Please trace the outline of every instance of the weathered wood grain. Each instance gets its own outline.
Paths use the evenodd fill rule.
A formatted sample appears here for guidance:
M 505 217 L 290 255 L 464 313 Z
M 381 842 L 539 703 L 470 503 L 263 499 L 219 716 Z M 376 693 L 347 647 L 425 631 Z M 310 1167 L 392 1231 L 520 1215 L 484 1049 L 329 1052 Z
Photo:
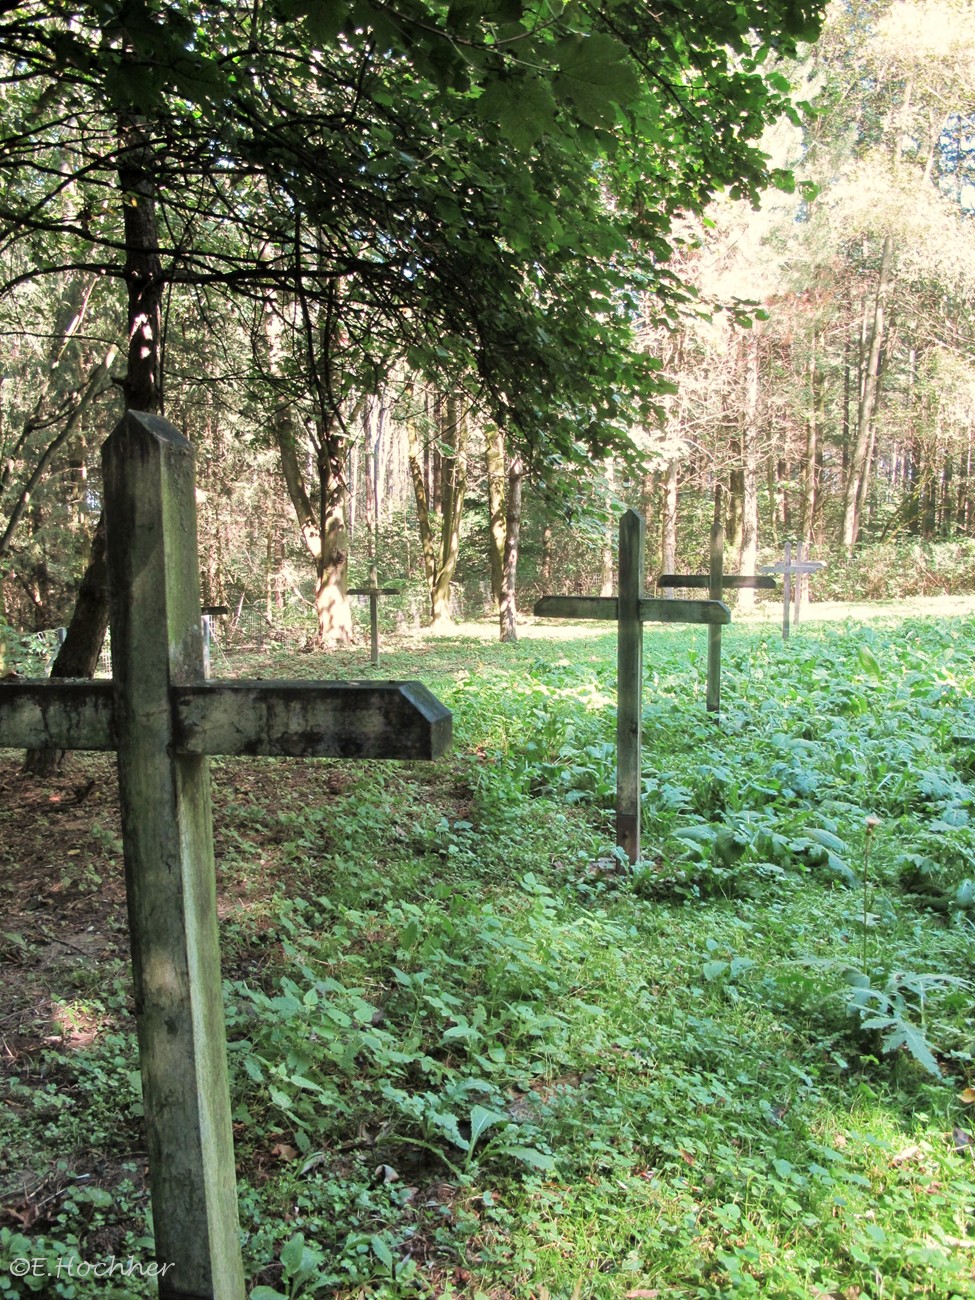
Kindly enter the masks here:
M 616 821 L 617 845 L 624 850 L 630 863 L 638 863 L 640 856 L 643 646 L 643 632 L 640 613 L 644 583 L 644 551 L 645 529 L 643 517 L 629 509 L 620 521 L 619 540 L 617 735 L 617 778 Z
M 215 1300 L 240 1300 L 245 1292 L 240 1245 L 217 922 L 209 783 L 205 757 L 176 752 L 169 688 L 203 679 L 203 660 L 192 447 L 175 428 L 159 417 L 128 411 L 104 445 L 103 454 L 111 614 L 114 705 L 128 908 L 156 1256 L 172 1266 L 160 1280 L 160 1300 L 206 1297 Z
M 110 751 L 116 748 L 114 725 L 114 689 L 111 681 L 56 679 L 21 680 L 0 682 L 0 748 Z
M 354 759 L 433 759 L 445 753 L 451 742 L 452 714 L 420 682 L 391 682 L 379 683 L 287 681 L 212 681 L 176 688 L 173 693 L 174 741 L 179 751 L 196 754 L 331 757 Z

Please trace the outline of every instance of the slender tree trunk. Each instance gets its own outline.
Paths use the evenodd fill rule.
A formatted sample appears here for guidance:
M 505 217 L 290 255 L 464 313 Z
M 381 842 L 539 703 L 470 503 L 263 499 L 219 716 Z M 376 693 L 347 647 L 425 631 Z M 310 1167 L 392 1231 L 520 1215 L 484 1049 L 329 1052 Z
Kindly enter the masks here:
M 539 575 L 542 595 L 551 594 L 552 586 L 552 556 L 553 530 L 551 524 L 546 523 L 543 529 L 541 562 Z
M 679 462 L 675 459 L 668 464 L 664 476 L 662 486 L 661 535 L 661 572 L 672 573 L 676 572 L 677 554 L 678 488 Z M 675 595 L 674 589 L 668 588 L 663 591 L 665 598 L 673 599 Z
M 489 517 L 487 541 L 492 595 L 496 605 L 500 606 L 503 593 L 503 560 L 506 534 L 505 515 L 505 475 L 503 442 L 500 430 L 492 423 L 485 427 L 485 444 Z
M 450 606 L 450 587 L 457 565 L 466 481 L 466 462 L 469 425 L 467 413 L 461 410 L 459 399 L 452 397 L 446 401 L 440 437 L 449 454 L 439 456 L 442 482 L 438 486 L 442 509 L 439 540 L 434 536 L 433 515 L 427 491 L 425 470 L 427 466 L 415 418 L 407 421 L 410 471 L 413 481 L 425 571 L 431 600 L 432 630 L 440 631 L 448 629 L 452 622 Z
M 886 304 L 892 273 L 893 251 L 892 237 L 888 235 L 884 240 L 877 289 L 864 341 L 861 391 L 857 419 L 857 437 L 851 455 L 845 490 L 841 542 L 848 555 L 852 555 L 859 531 L 859 510 L 865 498 L 869 456 L 880 389 L 881 359 L 886 329 Z
M 758 498 L 759 434 L 758 420 L 760 364 L 759 340 L 754 330 L 748 335 L 745 347 L 745 402 L 741 444 L 742 450 L 741 478 L 742 494 L 742 532 L 739 573 L 754 574 L 757 562 L 759 521 Z M 738 594 L 738 609 L 743 613 L 754 608 L 754 591 L 745 587 Z
M 158 414 L 163 410 L 161 336 L 163 278 L 156 218 L 156 181 L 152 147 L 142 122 L 126 116 L 118 124 L 119 145 L 118 179 L 122 207 L 125 248 L 124 278 L 127 291 L 128 321 L 128 361 L 123 387 L 125 407 Z M 104 517 L 96 525 L 89 561 L 64 641 L 51 668 L 51 677 L 88 678 L 94 676 L 108 627 L 108 596 Z M 54 774 L 64 757 L 63 751 L 27 751 L 24 770 L 41 777 Z
M 516 617 L 516 584 L 522 508 L 523 461 L 517 455 L 512 461 L 508 471 L 502 591 L 500 606 L 500 641 L 517 642 Z
M 801 539 L 808 544 L 812 541 L 817 504 L 817 461 L 819 446 L 819 433 L 824 392 L 824 376 L 818 365 L 817 345 L 818 341 L 814 335 L 813 346 L 813 356 L 810 363 L 810 403 L 807 417 L 805 451 L 803 463 L 799 534 Z

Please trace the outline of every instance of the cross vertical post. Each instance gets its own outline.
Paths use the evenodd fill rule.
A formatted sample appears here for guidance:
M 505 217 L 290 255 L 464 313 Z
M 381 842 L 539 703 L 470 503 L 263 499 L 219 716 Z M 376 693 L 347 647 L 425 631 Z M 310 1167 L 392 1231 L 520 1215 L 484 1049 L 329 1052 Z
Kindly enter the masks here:
M 621 519 L 619 547 L 619 592 L 617 596 L 546 596 L 534 605 L 535 616 L 616 621 L 618 636 L 617 725 L 617 787 L 616 816 L 617 846 L 625 851 L 631 864 L 638 862 L 640 854 L 643 622 L 730 623 L 730 611 L 721 601 L 649 599 L 643 596 L 645 524 L 641 516 L 629 509 Z
M 362 588 L 352 588 L 348 590 L 349 595 L 368 596 L 370 607 L 370 632 L 371 662 L 372 666 L 378 666 L 379 660 L 378 611 L 378 597 L 384 595 L 395 595 L 400 593 L 400 588 L 380 588 L 374 570 L 370 570 L 370 585 Z
M 630 862 L 636 863 L 640 856 L 643 643 L 640 603 L 643 596 L 645 527 L 643 517 L 629 509 L 621 519 L 619 531 L 617 734 L 617 779 L 616 812 L 617 845 L 625 851 Z
M 721 640 L 721 624 L 709 624 L 708 629 L 708 651 L 706 701 L 707 712 L 718 714 L 720 710 Z M 710 540 L 710 561 L 708 594 L 710 600 L 721 601 L 723 586 L 723 559 L 724 531 L 721 523 L 717 521 L 712 525 Z
M 804 549 L 800 542 L 797 560 L 793 561 L 791 543 L 786 543 L 784 550 L 784 562 L 762 566 L 759 571 L 763 574 L 783 574 L 783 610 L 782 633 L 784 642 L 789 639 L 790 608 L 792 600 L 792 576 L 796 574 L 796 622 L 798 623 L 800 588 L 803 578 L 824 568 L 826 562 L 803 559 Z
M 103 453 L 112 635 L 113 709 L 122 812 L 127 897 L 156 1251 L 160 1264 L 171 1265 L 160 1278 L 161 1300 L 240 1300 L 244 1296 L 220 969 L 207 757 L 177 750 L 170 687 L 195 685 L 204 679 L 192 447 L 172 426 L 157 417 L 129 411 L 106 442 Z
M 790 631 L 791 583 L 792 566 L 791 543 L 786 542 L 784 552 L 783 589 L 783 618 L 782 633 L 784 642 L 789 639 Z
M 805 545 L 801 540 L 797 546 L 797 566 L 799 570 L 796 576 L 793 595 L 793 625 L 798 628 L 800 620 L 800 611 L 805 578 L 802 569 L 805 557 Z

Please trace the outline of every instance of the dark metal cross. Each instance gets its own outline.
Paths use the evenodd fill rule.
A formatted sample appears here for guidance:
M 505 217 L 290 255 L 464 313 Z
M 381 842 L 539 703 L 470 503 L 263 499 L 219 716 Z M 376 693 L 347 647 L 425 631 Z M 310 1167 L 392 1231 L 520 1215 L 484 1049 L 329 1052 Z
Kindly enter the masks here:
M 173 426 L 154 416 L 129 411 L 106 442 L 103 455 L 111 608 L 112 681 L 0 682 L 0 747 L 117 750 L 129 924 L 156 1250 L 162 1300 L 242 1300 L 245 1292 L 240 1245 L 217 925 L 215 878 L 207 755 L 283 755 L 364 759 L 433 759 L 450 745 L 451 713 L 420 683 L 209 681 L 204 679 L 192 448 Z

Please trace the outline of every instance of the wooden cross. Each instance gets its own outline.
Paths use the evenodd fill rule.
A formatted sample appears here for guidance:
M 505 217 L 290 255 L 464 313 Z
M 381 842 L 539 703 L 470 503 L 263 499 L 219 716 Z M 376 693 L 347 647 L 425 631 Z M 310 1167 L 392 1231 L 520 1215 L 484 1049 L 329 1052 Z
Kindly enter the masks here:
M 790 607 L 792 598 L 791 579 L 793 574 L 798 575 L 799 581 L 796 586 L 795 601 L 795 620 L 798 625 L 800 605 L 802 577 L 820 570 L 825 567 L 825 562 L 803 559 L 803 543 L 799 544 L 798 558 L 793 562 L 791 544 L 786 542 L 784 550 L 784 561 L 771 565 L 760 566 L 760 572 L 764 574 L 783 574 L 783 640 L 788 641 L 790 630 Z
M 349 589 L 348 595 L 364 595 L 369 597 L 370 609 L 371 655 L 371 664 L 376 667 L 379 661 L 378 636 L 378 596 L 400 594 L 401 588 L 379 588 L 376 578 L 372 577 L 367 587 Z
M 710 569 L 708 575 L 660 575 L 656 585 L 660 588 L 707 588 L 710 600 L 720 600 L 723 590 L 760 589 L 774 589 L 777 583 L 772 576 L 726 575 L 723 571 L 724 530 L 720 522 L 715 522 L 711 529 L 710 548 Z M 708 628 L 708 659 L 706 705 L 707 711 L 718 714 L 720 707 L 721 623 L 711 623 Z
M 627 510 L 619 525 L 619 594 L 615 597 L 558 596 L 541 598 L 534 606 L 535 616 L 617 621 L 618 631 L 617 763 L 616 842 L 633 864 L 640 856 L 640 807 L 642 719 L 643 638 L 642 623 L 650 621 L 673 623 L 725 624 L 732 620 L 728 607 L 718 600 L 687 600 L 649 599 L 644 597 L 644 520 L 634 510 Z
M 117 750 L 130 936 L 156 1251 L 164 1300 L 242 1300 L 245 1288 L 241 1258 L 217 927 L 215 878 L 207 758 L 209 754 L 327 756 L 354 758 L 431 758 L 443 753 L 451 737 L 451 713 L 419 683 L 213 682 L 204 681 L 192 447 L 171 425 L 157 417 L 129 411 L 108 439 L 103 454 L 109 573 L 113 680 L 0 683 L 0 746 Z

